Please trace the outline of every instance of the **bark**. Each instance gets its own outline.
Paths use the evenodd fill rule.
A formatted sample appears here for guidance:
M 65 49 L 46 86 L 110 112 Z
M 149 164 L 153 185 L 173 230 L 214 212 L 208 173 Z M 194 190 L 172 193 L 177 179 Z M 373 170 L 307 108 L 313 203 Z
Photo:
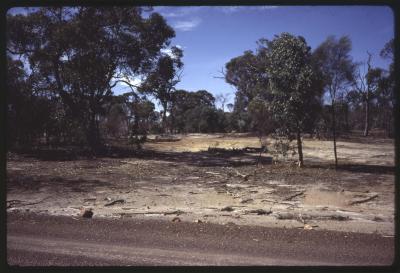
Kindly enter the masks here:
M 334 152 L 335 164 L 335 168 L 337 168 L 338 164 L 337 156 L 336 139 L 336 125 L 335 104 L 333 100 L 332 105 L 332 130 L 333 136 Z
M 162 103 L 163 109 L 162 124 L 164 133 L 167 133 L 166 119 L 167 103 L 163 102 L 165 103 Z
M 365 122 L 364 137 L 368 136 L 369 132 L 369 111 L 370 93 L 370 84 L 368 81 L 368 79 L 366 79 L 367 81 L 367 85 L 365 97 Z M 372 56 L 367 50 L 368 58 L 367 64 L 368 66 L 368 71 L 367 73 L 368 75 L 371 70 L 371 60 Z
M 367 97 L 365 103 L 365 125 L 364 134 L 363 132 L 364 137 L 367 137 L 369 134 L 369 111 L 370 113 L 369 108 L 370 105 L 369 100 L 369 94 L 367 94 Z
M 93 153 L 94 152 L 95 153 L 99 151 L 100 145 L 99 131 L 96 122 L 96 117 L 95 113 L 91 113 L 89 119 L 89 123 L 86 127 L 87 133 L 86 132 L 87 140 L 87 141 Z
M 299 167 L 303 167 L 304 166 L 303 157 L 302 147 L 302 143 L 300 131 L 298 128 L 297 133 L 297 143 L 298 153 L 299 163 Z

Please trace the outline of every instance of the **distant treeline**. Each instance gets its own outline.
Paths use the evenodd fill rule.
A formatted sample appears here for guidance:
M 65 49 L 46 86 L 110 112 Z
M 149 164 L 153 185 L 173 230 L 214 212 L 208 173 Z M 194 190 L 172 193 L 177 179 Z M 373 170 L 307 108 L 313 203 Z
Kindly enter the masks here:
M 130 137 L 131 141 L 138 144 L 144 141 L 148 133 L 175 133 L 256 132 L 260 137 L 272 135 L 297 141 L 299 157 L 301 152 L 301 136 L 305 133 L 318 137 L 335 138 L 342 133 L 362 129 L 366 137 L 374 127 L 383 130 L 388 138 L 393 136 L 394 85 L 393 40 L 388 41 L 378 57 L 366 52 L 365 63 L 355 63 L 350 56 L 351 42 L 350 37 L 329 37 L 313 51 L 303 37 L 284 33 L 277 35 L 271 40 L 261 39 L 255 52 L 246 50 L 243 55 L 232 58 L 226 65 L 222 78 L 236 88 L 234 103 L 226 105 L 227 96 L 215 97 L 205 89 L 194 92 L 175 89 L 181 79 L 183 67 L 183 52 L 181 48 L 169 46 L 175 32 L 157 12 L 144 17 L 143 12 L 151 12 L 139 7 L 122 7 L 108 8 L 78 7 L 66 8 L 58 7 L 36 9 L 25 14 L 7 15 L 7 138 L 9 147 L 34 145 L 40 142 L 53 145 L 74 144 L 87 145 L 96 151 L 110 138 Z M 371 66 L 371 59 L 380 57 L 393 61 L 388 70 Z M 121 83 L 130 88 L 129 92 L 116 96 L 112 92 Z M 133 78 L 142 78 L 139 84 L 134 84 Z M 152 101 L 156 101 L 161 107 L 159 112 Z

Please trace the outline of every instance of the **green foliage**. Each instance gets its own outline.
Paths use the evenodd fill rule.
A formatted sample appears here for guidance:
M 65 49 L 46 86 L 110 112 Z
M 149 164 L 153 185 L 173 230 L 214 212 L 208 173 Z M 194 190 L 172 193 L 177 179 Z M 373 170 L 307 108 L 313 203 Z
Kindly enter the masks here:
M 350 38 L 346 36 L 337 39 L 333 36 L 329 36 L 322 44 L 317 47 L 313 53 L 313 60 L 316 66 L 320 67 L 322 79 L 325 87 L 333 102 L 341 92 L 345 92 L 347 87 L 353 84 L 355 75 L 356 64 L 352 60 L 350 53 L 352 47 Z
M 224 130 L 227 126 L 227 120 L 223 111 L 215 109 L 215 99 L 212 94 L 205 90 L 201 90 L 194 92 L 190 92 L 183 90 L 176 90 L 172 95 L 172 104 L 171 104 L 169 120 L 172 126 L 177 132 L 203 132 L 208 133 L 225 131 Z
M 273 110 L 274 118 L 280 125 L 280 127 L 285 127 L 288 133 L 288 137 L 292 138 L 294 133 L 297 133 L 298 130 L 303 131 L 309 123 L 313 122 L 316 114 L 311 111 L 310 107 L 317 107 L 319 104 L 318 97 L 321 92 L 315 88 L 317 80 L 316 75 L 311 64 L 311 55 L 310 50 L 303 37 L 295 37 L 287 33 L 283 33 L 271 41 L 267 41 L 268 49 L 268 56 L 270 62 L 267 69 L 270 79 L 271 92 L 273 93 Z
M 180 81 L 181 74 L 181 70 L 183 66 L 182 60 L 183 54 L 182 50 L 174 46 L 171 51 L 172 56 L 165 54 L 159 58 L 158 62 L 154 69 L 149 75 L 146 79 L 141 85 L 139 89 L 140 92 L 153 95 L 157 99 L 158 99 L 163 109 L 162 121 L 164 129 L 164 133 L 167 129 L 166 119 L 167 117 L 167 112 L 172 102 L 172 98 L 175 87 Z
M 30 72 L 37 82 L 33 89 L 47 90 L 60 98 L 69 118 L 83 129 L 86 135 L 87 143 L 91 145 L 92 149 L 96 150 L 100 143 L 99 126 L 98 122 L 101 115 L 105 115 L 105 107 L 111 97 L 113 87 L 125 78 L 145 74 L 152 70 L 160 54 L 161 49 L 165 48 L 174 34 L 173 29 L 168 26 L 162 16 L 153 12 L 147 19 L 141 16 L 142 9 L 138 7 L 115 7 L 111 8 L 87 7 L 56 7 L 52 8 L 40 8 L 25 15 L 7 15 L 7 50 L 10 55 L 21 55 L 29 65 Z
M 232 120 L 236 121 L 239 130 L 243 130 L 247 123 L 252 125 L 249 129 L 257 132 L 260 138 L 273 132 L 278 139 L 286 138 L 289 142 L 296 137 L 298 141 L 299 159 L 302 163 L 301 133 L 313 130 L 321 106 L 322 84 L 320 71 L 313 61 L 310 49 L 302 36 L 296 37 L 288 33 L 283 33 L 272 40 L 261 39 L 256 54 L 248 50 L 241 56 L 234 58 L 226 64 L 227 71 L 225 75 L 226 81 L 237 88 L 234 109 L 232 115 Z M 282 144 L 277 148 L 285 155 L 289 146 L 280 141 L 275 142 Z

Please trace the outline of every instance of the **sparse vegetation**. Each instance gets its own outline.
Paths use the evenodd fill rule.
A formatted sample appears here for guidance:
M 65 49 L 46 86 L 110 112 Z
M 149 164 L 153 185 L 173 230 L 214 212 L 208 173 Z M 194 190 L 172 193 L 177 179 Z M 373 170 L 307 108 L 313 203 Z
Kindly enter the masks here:
M 272 223 L 292 220 L 310 229 L 339 221 L 351 231 L 357 221 L 370 221 L 365 229 L 378 226 L 383 231 L 393 230 L 393 177 L 394 173 L 393 114 L 395 106 L 393 51 L 393 39 L 381 50 L 381 57 L 392 62 L 388 70 L 373 66 L 372 55 L 368 52 L 365 69 L 352 59 L 352 38 L 331 36 L 312 49 L 304 37 L 284 32 L 267 39 L 261 36 L 256 48 L 228 58 L 220 78 L 236 90 L 232 94 L 203 89 L 187 90 L 178 87 L 184 76 L 185 47 L 171 45 L 176 33 L 163 16 L 145 7 L 39 7 L 24 13 L 7 15 L 7 141 L 8 147 L 7 177 L 7 209 L 28 209 L 70 215 L 79 209 L 84 218 L 100 215 L 160 215 L 178 223 L 191 217 L 203 217 L 197 223 L 212 221 L 221 222 L 224 216 L 236 222 L 263 224 L 266 217 Z M 129 92 L 115 93 L 116 85 Z M 56 196 L 56 203 L 44 195 Z M 318 225 L 309 225 L 309 221 L 318 221 Z

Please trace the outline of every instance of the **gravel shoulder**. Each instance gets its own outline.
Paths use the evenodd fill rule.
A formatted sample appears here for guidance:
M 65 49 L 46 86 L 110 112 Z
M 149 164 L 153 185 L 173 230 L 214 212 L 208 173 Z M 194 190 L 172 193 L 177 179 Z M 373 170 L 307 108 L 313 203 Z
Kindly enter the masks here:
M 89 219 L 44 215 L 32 213 L 10 212 L 7 215 L 7 261 L 9 265 L 29 266 L 76 265 L 112 265 L 116 266 L 133 265 L 278 265 L 305 265 L 309 266 L 318 265 L 336 266 L 345 265 L 379 265 L 390 266 L 394 258 L 394 240 L 377 234 L 366 234 L 326 231 L 295 229 L 270 228 L 255 226 L 241 226 L 233 224 L 222 225 L 209 223 L 172 222 L 152 219 Z

